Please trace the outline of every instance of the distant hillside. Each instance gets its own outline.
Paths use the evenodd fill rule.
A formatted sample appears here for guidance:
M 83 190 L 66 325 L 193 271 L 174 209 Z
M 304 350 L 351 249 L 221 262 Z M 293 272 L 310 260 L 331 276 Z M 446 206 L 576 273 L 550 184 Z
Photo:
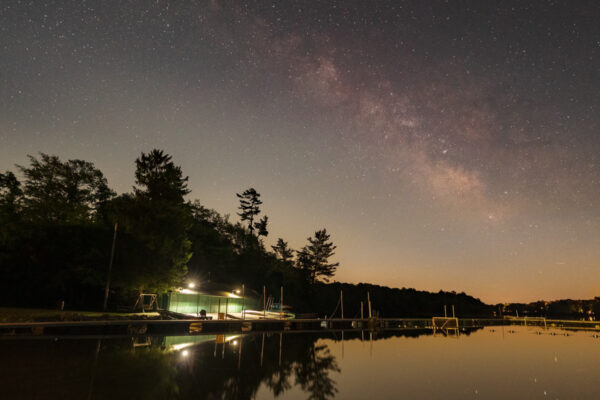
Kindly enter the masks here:
M 600 296 L 590 300 L 577 300 L 567 299 L 552 301 L 540 301 L 529 303 L 515 303 L 497 304 L 496 309 L 501 311 L 503 315 L 522 316 L 534 316 L 538 317 L 576 319 L 597 320 L 600 316 Z
M 492 317 L 495 310 L 494 306 L 487 305 L 480 300 L 464 293 L 448 292 L 442 292 L 434 293 L 407 288 L 399 289 L 365 283 L 353 284 L 335 282 L 328 284 L 320 283 L 313 286 L 313 294 L 309 307 L 324 315 L 330 315 L 335 310 L 340 298 L 340 291 L 343 291 L 344 305 L 344 317 L 351 317 L 360 316 L 360 301 L 364 302 L 364 315 L 367 316 L 367 292 L 371 298 L 373 313 L 382 317 L 428 317 L 444 315 L 444 305 L 446 305 L 448 315 L 452 315 L 452 306 L 454 305 L 456 317 Z M 340 307 L 338 306 L 335 316 L 340 316 Z

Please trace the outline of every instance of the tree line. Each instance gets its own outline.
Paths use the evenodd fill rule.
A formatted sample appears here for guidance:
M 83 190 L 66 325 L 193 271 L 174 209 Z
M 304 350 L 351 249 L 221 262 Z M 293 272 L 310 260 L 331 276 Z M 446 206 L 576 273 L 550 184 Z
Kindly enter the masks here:
M 331 313 L 336 306 L 337 284 L 328 284 L 340 264 L 331 261 L 336 249 L 326 228 L 317 230 L 300 249 L 294 251 L 282 237 L 269 250 L 264 241 L 269 234 L 269 218 L 261 211 L 261 194 L 252 187 L 236 194 L 239 201 L 239 221 L 231 221 L 229 217 L 202 205 L 199 200 L 189 200 L 188 178 L 170 156 L 161 150 L 155 149 L 135 159 L 135 184 L 130 192 L 117 195 L 110 187 L 102 172 L 91 163 L 83 160 L 62 160 L 57 156 L 41 153 L 38 157 L 28 156 L 29 165 L 17 165 L 20 180 L 12 170 L 0 174 L 0 302 L 4 305 L 53 306 L 63 300 L 69 308 L 98 308 L 102 303 L 114 229 L 118 232 L 111 278 L 110 307 L 128 303 L 141 292 L 162 292 L 181 287 L 186 281 L 215 282 L 233 287 L 243 284 L 259 291 L 266 285 L 268 294 L 278 297 L 280 287 L 285 286 L 286 302 L 300 312 Z M 484 304 L 474 298 L 405 290 L 403 297 L 389 288 L 363 284 L 347 286 L 347 301 L 357 304 L 370 292 L 375 299 L 381 299 L 377 309 L 391 316 L 396 312 L 382 303 L 397 304 L 392 299 L 403 299 L 403 308 L 415 309 L 419 304 L 438 304 L 437 297 L 450 297 L 453 302 L 469 304 L 471 309 L 481 312 L 489 311 Z
M 22 181 L 11 171 L 0 174 L 0 264 L 2 268 L 2 303 L 9 304 L 51 305 L 60 299 L 72 306 L 92 306 L 96 304 L 106 277 L 112 228 L 118 229 L 112 285 L 119 301 L 130 292 L 162 292 L 180 287 L 189 276 L 201 281 L 211 280 L 234 285 L 245 283 L 250 287 L 269 286 L 275 288 L 285 284 L 298 294 L 310 283 L 333 276 L 337 264 L 328 262 L 335 248 L 326 229 L 318 230 L 294 261 L 293 252 L 281 237 L 271 252 L 266 249 L 263 240 L 268 234 L 268 216 L 260 216 L 261 196 L 253 187 L 238 194 L 240 222 L 230 222 L 229 218 L 203 206 L 197 201 L 184 200 L 189 193 L 188 178 L 165 151 L 155 149 L 135 159 L 135 185 L 132 192 L 118 195 L 109 187 L 103 173 L 90 162 L 79 160 L 62 161 L 56 156 L 41 153 L 39 157 L 29 156 L 29 166 L 17 165 Z

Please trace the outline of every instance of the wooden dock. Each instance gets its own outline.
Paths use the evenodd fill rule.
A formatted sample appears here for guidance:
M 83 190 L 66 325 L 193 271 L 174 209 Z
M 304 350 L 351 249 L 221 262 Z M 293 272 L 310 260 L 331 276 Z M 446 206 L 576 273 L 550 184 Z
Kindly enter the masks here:
M 184 335 L 198 333 L 233 333 L 279 331 L 352 330 L 409 329 L 435 329 L 432 318 L 381 318 L 359 319 L 316 319 L 239 319 L 217 320 L 179 319 L 170 320 L 162 319 L 111 320 L 93 321 L 61 321 L 5 323 L 0 323 L 0 337 L 13 336 L 51 336 L 120 335 L 138 336 L 143 335 Z M 543 324 L 539 321 L 515 319 L 479 319 L 463 318 L 458 320 L 458 329 L 465 329 L 489 326 L 526 324 L 547 327 L 600 330 L 600 322 L 545 320 Z

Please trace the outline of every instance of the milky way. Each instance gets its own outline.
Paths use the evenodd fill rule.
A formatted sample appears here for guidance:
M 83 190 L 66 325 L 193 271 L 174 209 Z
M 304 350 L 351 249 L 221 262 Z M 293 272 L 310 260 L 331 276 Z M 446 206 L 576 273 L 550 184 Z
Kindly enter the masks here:
M 204 205 L 235 217 L 237 192 L 253 185 L 262 195 L 271 225 L 269 243 L 282 236 L 297 248 L 316 230 L 326 226 L 338 246 L 339 281 L 366 281 L 393 286 L 465 291 L 489 302 L 600 296 L 600 5 L 597 1 L 409 2 L 295 2 L 156 1 L 102 2 L 5 1 L 0 7 L 0 169 L 11 169 L 39 151 L 92 161 L 105 172 L 112 187 L 123 193 L 133 185 L 133 161 L 140 152 L 156 147 L 167 150 L 190 177 L 191 198 L 199 198 Z

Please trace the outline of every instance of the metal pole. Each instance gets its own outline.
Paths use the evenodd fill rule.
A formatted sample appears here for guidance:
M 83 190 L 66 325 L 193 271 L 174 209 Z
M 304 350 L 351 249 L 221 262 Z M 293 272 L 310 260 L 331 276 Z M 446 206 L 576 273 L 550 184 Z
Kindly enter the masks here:
M 372 318 L 372 312 L 370 296 L 370 292 L 367 292 L 368 309 L 369 319 Z
M 117 234 L 118 226 L 118 222 L 115 222 L 114 229 L 113 238 L 109 263 L 106 286 L 105 287 L 105 292 L 103 306 L 103 310 L 106 311 L 110 285 L 111 273 L 113 264 Z
M 456 306 L 452 305 L 452 310 L 453 318 L 455 318 L 455 307 Z
M 444 306 L 444 313 L 446 319 L 447 317 L 447 308 L 445 304 Z
M 242 308 L 241 312 L 242 316 L 242 319 L 245 319 L 244 313 L 245 301 L 245 286 L 246 285 L 242 284 Z
M 363 312 L 363 301 L 361 301 L 360 311 L 361 319 L 362 320 L 364 319 Z
M 340 294 L 341 310 L 341 318 L 343 321 L 344 317 L 344 313 L 343 296 L 343 292 L 344 291 L 340 290 Z
M 221 299 L 219 296 L 218 301 L 218 307 L 217 318 L 219 321 L 220 317 L 220 311 L 221 303 Z
M 225 320 L 227 319 L 228 311 L 228 306 L 229 298 L 226 298 L 225 313 Z
M 263 285 L 263 318 L 266 319 L 266 286 Z M 264 342 L 264 338 L 263 336 L 263 340 Z M 261 361 L 261 365 L 262 367 L 262 363 Z

